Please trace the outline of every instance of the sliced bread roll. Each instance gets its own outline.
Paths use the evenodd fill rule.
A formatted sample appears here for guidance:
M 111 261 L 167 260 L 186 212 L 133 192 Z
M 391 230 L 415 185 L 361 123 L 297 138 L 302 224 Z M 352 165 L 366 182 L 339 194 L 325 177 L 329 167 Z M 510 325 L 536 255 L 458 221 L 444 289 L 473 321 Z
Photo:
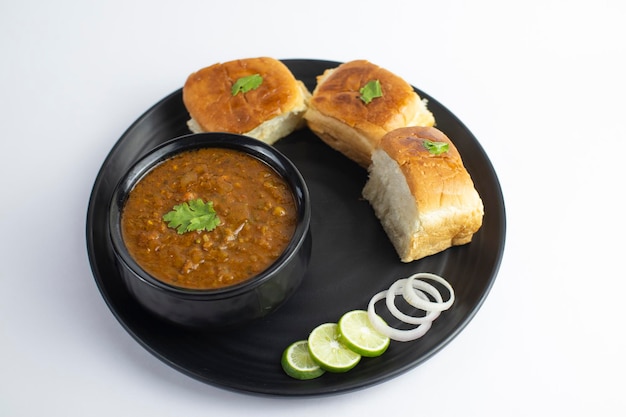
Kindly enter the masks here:
M 383 135 L 397 128 L 409 126 L 433 126 L 435 121 L 426 104 L 406 81 L 391 72 L 365 60 L 357 60 L 342 64 L 335 68 L 327 70 L 317 78 L 317 85 L 313 92 L 305 118 L 310 129 L 327 144 L 364 167 L 368 166 L 371 160 L 371 154 Z M 380 94 L 370 94 L 366 91 L 368 83 L 377 81 L 380 88 Z
M 291 72 L 281 61 L 266 57 L 243 59 L 214 64 L 189 75 L 183 87 L 183 102 L 191 118 L 188 123 L 189 129 L 194 133 L 217 131 L 248 135 L 271 144 L 304 125 L 303 117 L 311 94 L 303 83 L 295 78 Z
M 409 262 L 440 252 L 452 246 L 469 243 L 481 226 L 484 212 L 483 204 L 455 146 L 445 134 L 433 127 L 410 127 L 395 130 L 384 136 L 372 156 L 372 164 L 368 167 L 369 177 L 363 190 L 363 195 L 370 203 L 402 261 Z

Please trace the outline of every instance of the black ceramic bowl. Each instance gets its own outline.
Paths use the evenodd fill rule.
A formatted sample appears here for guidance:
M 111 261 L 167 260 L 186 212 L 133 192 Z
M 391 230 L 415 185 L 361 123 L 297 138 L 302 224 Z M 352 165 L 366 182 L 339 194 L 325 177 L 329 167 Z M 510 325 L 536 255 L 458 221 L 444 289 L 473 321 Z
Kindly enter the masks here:
M 274 148 L 253 138 L 225 133 L 204 133 L 184 136 L 167 142 L 153 150 L 139 161 L 123 176 L 114 193 L 109 207 L 109 229 L 117 267 L 130 292 L 147 310 L 168 321 L 187 326 L 216 328 L 238 325 L 265 316 L 280 306 L 298 287 L 304 276 L 310 259 L 311 247 L 310 221 L 311 215 L 309 193 L 303 178 L 297 169 L 287 158 Z M 216 147 L 238 150 L 248 154 L 269 165 L 290 184 L 296 204 L 297 222 L 295 232 L 286 249 L 278 259 L 263 272 L 241 283 L 219 289 L 203 290 L 185 289 L 166 284 L 145 272 L 131 256 L 124 243 L 121 231 L 121 213 L 128 195 L 138 181 L 157 164 L 181 152 L 204 147 Z

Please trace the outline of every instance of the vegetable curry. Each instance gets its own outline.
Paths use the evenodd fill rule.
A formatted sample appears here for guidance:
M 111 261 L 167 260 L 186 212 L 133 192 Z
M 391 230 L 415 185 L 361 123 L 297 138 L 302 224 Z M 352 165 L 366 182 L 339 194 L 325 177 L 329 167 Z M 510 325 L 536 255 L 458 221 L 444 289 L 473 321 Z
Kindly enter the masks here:
M 192 289 L 215 289 L 240 283 L 266 270 L 284 251 L 292 237 L 296 226 L 296 210 L 294 198 L 289 185 L 268 165 L 240 151 L 218 148 L 205 148 L 184 152 L 159 164 L 138 182 L 130 194 L 122 212 L 122 232 L 125 244 L 131 255 L 144 270 L 159 280 L 174 286 Z

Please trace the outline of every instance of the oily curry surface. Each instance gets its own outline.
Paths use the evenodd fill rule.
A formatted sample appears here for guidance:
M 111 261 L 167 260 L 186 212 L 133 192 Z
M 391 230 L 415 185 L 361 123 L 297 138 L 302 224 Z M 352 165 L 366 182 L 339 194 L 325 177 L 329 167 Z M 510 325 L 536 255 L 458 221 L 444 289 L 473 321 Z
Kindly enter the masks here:
M 242 282 L 260 273 L 272 264 L 286 248 L 294 232 L 296 224 L 296 209 L 293 195 L 287 183 L 268 165 L 240 151 L 218 148 L 204 148 L 182 153 L 159 164 L 140 180 L 131 192 L 122 212 L 122 231 L 124 242 L 131 255 L 144 270 L 163 282 L 180 287 L 194 289 L 215 289 Z M 193 231 L 180 234 L 162 219 L 174 206 L 196 199 L 212 202 L 221 223 L 212 231 Z

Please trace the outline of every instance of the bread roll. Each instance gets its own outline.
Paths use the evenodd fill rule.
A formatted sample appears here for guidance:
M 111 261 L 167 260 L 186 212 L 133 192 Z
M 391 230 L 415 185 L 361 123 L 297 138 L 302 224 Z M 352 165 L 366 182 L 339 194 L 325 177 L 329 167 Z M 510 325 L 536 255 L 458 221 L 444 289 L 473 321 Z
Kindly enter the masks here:
M 310 129 L 326 143 L 362 166 L 367 167 L 371 160 L 371 154 L 382 136 L 395 129 L 408 126 L 433 126 L 435 122 L 433 115 L 427 108 L 426 104 L 406 81 L 387 70 L 364 60 L 357 60 L 342 64 L 335 68 L 327 70 L 317 78 L 317 85 L 313 93 L 305 118 Z M 375 98 L 367 104 L 362 100 L 360 91 L 368 82 L 379 80 L 383 96 Z
M 363 195 L 370 203 L 402 261 L 410 262 L 440 252 L 452 246 L 467 244 L 481 227 L 484 211 L 483 204 L 455 146 L 445 134 L 433 127 L 410 127 L 395 130 L 384 136 L 372 156 L 372 163 L 368 169 L 369 177 L 363 190 Z M 433 154 L 426 146 L 425 141 L 448 143 L 448 150 L 438 155 Z
M 189 75 L 183 87 L 183 101 L 191 118 L 188 123 L 190 130 L 195 133 L 217 131 L 248 135 L 270 144 L 287 135 L 297 128 L 304 126 L 303 116 L 311 94 L 302 82 L 296 79 L 289 69 L 281 62 L 273 58 L 261 57 L 236 60 L 212 65 Z M 257 74 L 262 77 L 261 85 L 246 92 L 240 92 L 234 95 L 232 91 L 233 86 L 239 79 Z

